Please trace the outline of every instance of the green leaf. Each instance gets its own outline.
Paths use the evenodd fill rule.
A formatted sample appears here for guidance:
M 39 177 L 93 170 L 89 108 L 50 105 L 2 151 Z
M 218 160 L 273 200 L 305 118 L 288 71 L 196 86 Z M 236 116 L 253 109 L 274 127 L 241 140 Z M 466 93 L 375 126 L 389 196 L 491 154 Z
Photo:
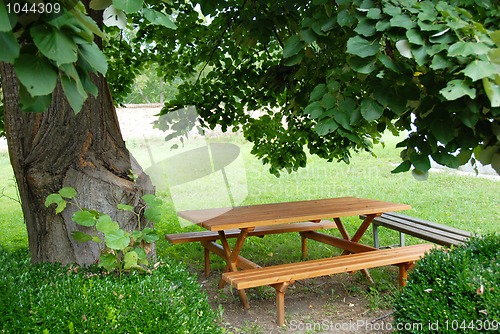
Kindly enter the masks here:
M 124 257 L 124 265 L 123 269 L 125 269 L 127 270 L 135 267 L 138 266 L 138 256 L 136 252 L 135 251 L 131 251 L 127 253 L 126 253 Z
M 11 32 L 13 25 L 11 24 L 7 9 L 3 0 L 0 4 L 0 32 Z
M 134 211 L 134 207 L 133 206 L 120 203 L 120 204 L 117 205 L 117 207 L 119 210 L 123 210 L 132 212 Z
M 19 85 L 19 96 L 21 107 L 24 112 L 29 112 L 38 113 L 46 111 L 50 105 L 52 101 L 52 94 L 45 95 L 41 96 L 34 96 L 36 97 L 31 96 L 27 90 L 23 85 Z
M 359 73 L 365 74 L 369 74 L 373 72 L 376 68 L 376 63 L 377 57 L 369 57 L 363 58 L 356 56 L 351 56 L 353 57 L 348 57 L 347 61 L 350 67 L 355 71 Z
M 320 100 L 328 90 L 326 85 L 324 84 L 318 84 L 318 85 L 314 87 L 314 88 L 310 95 L 310 99 L 308 100 L 312 101 L 310 102 Z
M 462 80 L 453 80 L 449 81 L 446 87 L 440 90 L 440 93 L 448 100 L 455 100 L 462 97 L 467 95 L 473 100 L 476 96 L 476 90 L 468 86 L 466 82 Z
M 101 254 L 100 256 L 99 265 L 104 268 L 108 271 L 113 271 L 111 270 L 119 269 L 118 266 L 118 260 L 115 254 L 107 253 L 105 254 Z
M 143 232 L 138 230 L 133 230 L 130 237 L 136 242 L 140 242 L 142 240 L 143 236 Z
M 112 5 L 112 0 L 91 0 L 90 4 L 90 8 L 94 9 L 95 10 L 103 10 Z
M 149 228 L 144 228 L 142 232 L 143 234 L 143 240 L 147 243 L 152 243 L 158 240 L 159 239 L 159 235 L 157 231 L 153 229 Z
M 106 75 L 108 67 L 106 57 L 103 53 L 95 43 L 84 43 L 79 45 L 79 56 L 92 66 L 95 70 L 103 75 Z
M 66 208 L 67 204 L 66 200 L 63 199 L 60 194 L 52 194 L 48 195 L 45 201 L 45 206 L 48 207 L 52 204 L 56 204 L 57 206 L 55 212 L 57 214 L 61 213 Z
M 76 62 L 78 58 L 77 53 L 77 48 L 76 43 L 63 32 L 48 25 L 35 25 L 29 30 L 35 44 L 43 55 L 49 59 L 54 60 L 58 66 L 65 64 Z
M 283 53 L 283 57 L 285 58 L 289 58 L 298 54 L 303 48 L 305 44 L 304 41 L 302 41 L 298 35 L 293 35 L 286 41 L 284 46 Z
M 105 234 L 105 236 L 110 233 L 116 230 L 120 229 L 119 225 L 118 223 L 113 221 L 111 217 L 106 214 L 99 217 L 96 224 L 96 229 L 101 232 Z
M 438 54 L 433 57 L 432 62 L 430 66 L 430 68 L 436 71 L 442 69 L 448 68 L 453 66 L 454 64 L 451 62 L 446 58 Z
M 371 122 L 380 118 L 382 115 L 384 111 L 384 107 L 374 100 L 370 98 L 366 98 L 362 100 L 361 105 L 361 113 L 363 117 L 366 121 Z
M 45 206 L 48 207 L 52 204 L 57 204 L 63 201 L 65 201 L 61 196 L 60 194 L 56 193 L 55 193 L 47 196 L 45 202 Z
M 122 250 L 129 246 L 130 242 L 130 237 L 129 233 L 121 229 L 117 229 L 105 235 L 106 242 L 106 246 L 112 249 L 117 250 Z
M 150 221 L 154 223 L 160 223 L 161 221 L 162 216 L 162 212 L 161 208 L 157 207 L 151 207 L 147 209 L 146 209 L 144 213 L 145 217 Z
M 293 66 L 298 64 L 301 62 L 305 55 L 304 50 L 300 50 L 298 54 L 295 55 L 285 59 L 284 64 L 286 66 Z
M 82 210 L 74 213 L 72 217 L 72 220 L 76 223 L 83 226 L 91 227 L 95 225 L 96 223 L 96 215 L 93 213 L 87 210 Z
M 462 72 L 474 81 L 476 81 L 488 77 L 492 76 L 493 74 L 500 73 L 500 67 L 493 64 L 489 62 L 480 60 L 475 60 L 467 65 L 465 69 Z
M 410 154 L 410 161 L 413 166 L 418 170 L 422 172 L 427 172 L 430 168 L 431 167 L 429 158 L 427 155 L 421 154 L 414 152 L 416 153 Z
M 97 243 L 101 243 L 102 241 L 100 237 L 98 236 L 93 236 L 92 239 L 93 242 Z
M 453 57 L 458 56 L 462 56 L 464 57 L 474 55 L 484 55 L 488 53 L 491 49 L 486 45 L 484 43 L 464 42 L 459 41 L 451 45 L 448 50 L 448 56 Z
M 151 207 L 161 207 L 163 204 L 162 200 L 152 194 L 145 194 L 147 195 L 143 195 L 142 198 L 146 204 L 150 206 Z
M 416 29 L 411 29 L 406 32 L 406 37 L 407 37 L 409 42 L 416 45 L 424 45 L 425 43 L 425 42 L 422 36 L 418 30 Z
M 404 28 L 408 30 L 415 27 L 417 25 L 416 24 L 408 15 L 404 14 L 397 14 L 399 15 L 395 15 L 390 19 L 390 23 L 392 27 L 399 27 Z
M 35 56 L 26 54 L 21 54 L 17 60 L 16 60 L 14 65 L 17 77 L 21 83 L 27 90 L 31 96 L 39 96 L 51 94 L 55 88 L 57 81 L 57 72 L 50 62 L 45 58 Z
M 75 240 L 78 242 L 87 242 L 92 240 L 93 238 L 92 236 L 86 233 L 79 231 L 73 231 L 71 234 L 74 240 Z
M 379 51 L 380 47 L 378 39 L 373 41 L 367 40 L 359 36 L 355 36 L 350 38 L 347 43 L 347 52 L 358 56 L 362 58 L 366 58 L 367 57 L 376 55 Z
M 301 39 L 307 43 L 311 44 L 317 40 L 317 36 L 312 29 L 305 29 L 301 31 L 300 34 Z
M 450 126 L 451 122 L 451 120 L 447 121 L 445 121 L 441 119 L 436 119 L 431 125 L 430 130 L 431 128 L 432 133 L 436 138 L 438 141 L 445 145 L 455 138 L 455 134 L 453 130 Z
M 140 247 L 137 247 L 132 250 L 137 254 L 139 259 L 145 259 L 147 258 L 147 254 L 144 249 Z
M 381 19 L 381 10 L 378 8 L 370 8 L 367 13 L 367 18 L 377 20 Z
M 339 125 L 338 124 L 333 118 L 329 117 L 327 118 L 322 120 L 317 123 L 314 128 L 315 131 L 318 135 L 323 136 L 333 132 L 338 129 Z
M 368 37 L 373 36 L 376 32 L 376 26 L 375 28 L 376 23 L 372 20 L 364 18 L 360 20 L 358 24 L 354 30 L 357 33 L 366 37 Z
M 397 173 L 406 172 L 410 170 L 411 166 L 411 162 L 409 160 L 405 160 L 407 161 L 404 161 L 393 170 L 390 172 L 395 174 Z
M 0 61 L 6 62 L 14 65 L 15 59 L 20 55 L 20 46 L 12 32 L 0 32 L 0 45 L 2 45 L 2 52 L 0 52 Z
M 115 8 L 122 10 L 126 13 L 128 14 L 132 14 L 137 12 L 142 9 L 144 4 L 144 0 L 112 0 L 112 3 Z
M 311 115 L 312 120 L 313 119 L 316 119 L 323 115 L 325 111 L 322 105 L 319 101 L 315 101 L 307 106 L 304 110 L 304 113 L 307 114 Z
M 350 12 L 348 9 L 344 9 L 337 13 L 337 23 L 338 23 L 340 27 L 346 27 L 350 26 L 355 23 L 355 17 L 353 14 L 352 16 Z
M 153 24 L 156 25 L 160 25 L 170 29 L 177 29 L 177 27 L 174 22 L 172 22 L 170 18 L 164 14 L 155 10 L 148 8 L 144 8 L 143 10 L 143 14 L 145 18 Z
M 62 196 L 62 197 L 70 199 L 75 197 L 77 194 L 76 190 L 74 188 L 70 187 L 64 187 L 60 189 L 58 193 Z
M 495 81 L 490 79 L 491 78 L 483 78 L 483 81 L 482 79 L 484 89 L 487 96 L 490 101 L 491 105 L 492 108 L 499 107 L 500 107 L 500 85 L 496 82 Z M 499 78 L 498 74 L 496 77 Z
M 76 82 L 67 76 L 65 75 L 61 75 L 61 83 L 67 99 L 74 112 L 76 113 L 80 112 L 87 97 L 87 93 L 85 91 L 80 81 Z

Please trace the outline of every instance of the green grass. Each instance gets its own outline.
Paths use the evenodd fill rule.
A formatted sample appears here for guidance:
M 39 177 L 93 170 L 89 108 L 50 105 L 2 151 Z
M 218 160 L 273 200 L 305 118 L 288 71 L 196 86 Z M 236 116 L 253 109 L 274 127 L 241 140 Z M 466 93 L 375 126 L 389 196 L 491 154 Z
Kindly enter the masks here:
M 401 138 L 385 135 L 386 148 L 378 144 L 375 148 L 376 158 L 365 152 L 353 155 L 351 164 L 328 162 L 310 155 L 307 167 L 291 174 L 284 174 L 277 178 L 268 173 L 268 167 L 250 154 L 251 146 L 237 137 L 225 137 L 215 140 L 232 142 L 241 148 L 241 156 L 225 169 L 236 204 L 254 204 L 349 196 L 363 197 L 409 204 L 413 207 L 407 214 L 481 234 L 500 230 L 500 192 L 499 181 L 471 176 L 463 176 L 450 173 L 431 173 L 429 179 L 423 182 L 415 180 L 410 173 L 398 174 L 389 173 L 399 162 L 399 150 L 393 147 Z M 199 229 L 195 226 L 182 226 L 175 215 L 176 210 L 231 205 L 221 171 L 212 175 L 181 186 L 172 187 L 170 191 L 163 189 L 160 193 L 167 202 L 163 223 L 156 226 L 162 234 Z M 300 240 L 295 233 L 258 238 L 249 238 L 242 255 L 247 254 L 258 263 L 267 264 L 278 262 L 297 261 L 300 257 Z M 27 241 L 19 203 L 3 196 L 0 200 L 0 222 L 4 231 L 0 236 L 0 244 L 11 248 L 26 247 Z M 198 243 L 172 246 L 162 239 L 158 245 L 158 253 L 162 256 L 170 256 L 202 268 L 202 250 Z M 8 197 L 16 197 L 12 173 L 7 157 L 4 153 L 0 158 L 0 187 Z M 160 141 L 150 141 L 148 145 L 153 155 L 153 161 L 157 162 L 179 153 Z M 152 162 L 145 143 L 133 142 L 128 145 L 137 159 L 147 169 Z M 338 253 L 328 246 L 310 242 L 310 256 L 314 258 Z M 380 240 L 382 244 L 395 244 L 398 239 L 397 232 L 380 228 Z M 343 219 L 349 233 L 354 233 L 360 222 L 357 217 Z M 187 149 L 205 145 L 205 141 L 195 140 L 185 145 Z M 370 232 L 363 237 L 362 242 L 372 244 Z M 422 241 L 410 237 L 406 240 L 410 244 Z M 222 262 L 214 258 L 215 267 L 223 267 Z M 194 168 L 185 164 L 181 169 Z M 328 233 L 339 234 L 334 229 Z

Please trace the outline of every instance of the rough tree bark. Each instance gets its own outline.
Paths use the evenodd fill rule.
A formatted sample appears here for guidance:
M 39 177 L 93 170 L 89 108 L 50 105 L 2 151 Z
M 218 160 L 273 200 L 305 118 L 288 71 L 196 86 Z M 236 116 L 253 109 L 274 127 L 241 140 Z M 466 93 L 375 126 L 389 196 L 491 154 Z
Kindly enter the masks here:
M 18 84 L 12 66 L 2 63 L 0 67 L 4 97 L 5 125 L 10 158 L 19 190 L 24 217 L 28 233 L 29 247 L 33 262 L 52 262 L 90 264 L 98 260 L 99 250 L 94 243 L 76 243 L 71 236 L 71 232 L 79 227 L 70 219 L 74 209 L 69 207 L 60 215 L 55 215 L 55 208 L 46 208 L 44 204 L 47 195 L 57 191 L 64 186 L 74 187 L 78 192 L 78 201 L 82 206 L 109 214 L 127 229 L 135 229 L 136 223 L 131 214 L 117 211 L 116 204 L 121 203 L 137 206 L 143 194 L 155 192 L 151 181 L 129 153 L 122 138 L 115 110 L 106 79 L 100 76 L 94 80 L 99 89 L 98 98 L 89 97 L 81 112 L 75 115 L 68 103 L 60 85 L 55 89 L 50 109 L 42 114 L 23 113 L 18 106 Z M 131 172 L 139 176 L 135 181 L 129 176 Z

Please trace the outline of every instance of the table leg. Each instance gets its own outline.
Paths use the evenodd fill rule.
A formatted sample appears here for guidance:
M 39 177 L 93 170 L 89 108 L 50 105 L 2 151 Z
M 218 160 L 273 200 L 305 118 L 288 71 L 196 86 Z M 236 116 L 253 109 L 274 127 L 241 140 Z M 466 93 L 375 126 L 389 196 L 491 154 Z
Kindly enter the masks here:
M 348 233 L 343 224 L 339 218 L 333 218 L 336 224 L 339 231 L 344 239 L 348 241 L 357 242 L 360 240 L 362 235 L 364 234 L 368 227 L 376 216 L 377 215 L 368 215 L 365 219 L 358 230 L 356 232 L 352 239 Z M 367 279 L 372 283 L 374 282 L 368 270 L 366 268 L 361 270 Z M 345 249 L 341 255 L 345 255 L 351 253 Z
M 248 234 L 249 230 L 245 228 L 241 230 L 240 234 L 239 234 L 232 252 L 229 246 L 226 235 L 225 235 L 224 231 L 219 231 L 219 235 L 221 240 L 222 245 L 224 249 L 226 257 L 226 271 L 230 271 L 234 272 L 238 270 L 236 265 L 240 251 Z M 248 309 L 249 305 L 245 290 L 238 290 L 239 295 L 242 303 L 245 308 Z M 219 288 L 223 288 L 225 285 L 225 281 L 221 279 L 219 282 Z

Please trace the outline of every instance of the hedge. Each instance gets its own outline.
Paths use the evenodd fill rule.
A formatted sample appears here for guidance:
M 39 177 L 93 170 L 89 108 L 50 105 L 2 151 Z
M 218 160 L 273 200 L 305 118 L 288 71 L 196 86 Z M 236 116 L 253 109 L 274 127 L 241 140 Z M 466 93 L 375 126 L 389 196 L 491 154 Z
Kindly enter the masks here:
M 0 248 L 0 333 L 192 333 L 217 333 L 221 331 L 215 320 L 215 313 L 208 303 L 206 295 L 201 291 L 195 277 L 188 273 L 182 265 L 163 259 L 162 264 L 150 274 L 131 273 L 122 276 L 104 275 L 96 268 L 83 269 L 76 266 L 62 266 L 55 264 L 32 265 L 27 251 L 23 250 L 12 253 Z
M 395 323 L 394 327 L 405 333 L 418 333 L 435 332 L 444 333 L 494 331 L 500 330 L 500 234 L 492 234 L 471 238 L 465 245 L 449 249 L 433 250 L 421 260 L 417 264 L 414 270 L 411 274 L 407 285 L 396 298 L 394 315 Z

